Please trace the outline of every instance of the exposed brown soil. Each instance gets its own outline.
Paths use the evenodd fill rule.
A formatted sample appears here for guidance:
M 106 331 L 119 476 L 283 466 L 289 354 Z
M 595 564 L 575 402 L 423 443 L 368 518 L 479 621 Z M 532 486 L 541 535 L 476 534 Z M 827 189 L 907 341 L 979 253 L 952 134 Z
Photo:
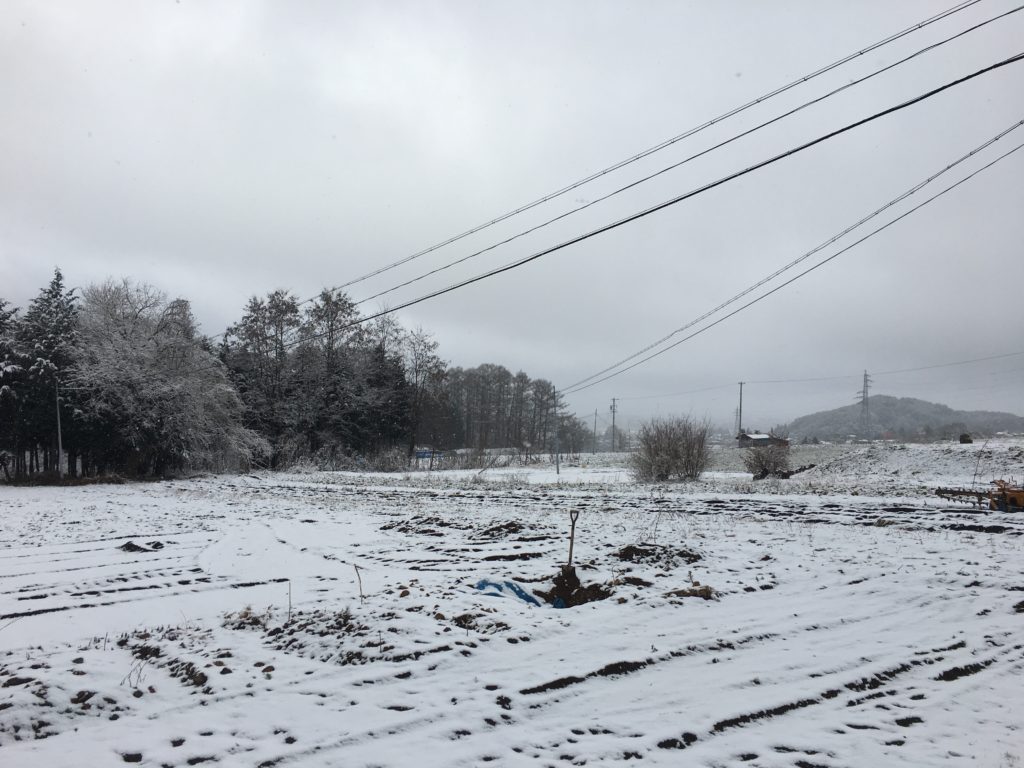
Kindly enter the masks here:
M 980 662 L 952 668 L 941 673 L 935 679 L 941 681 L 953 681 L 957 679 L 975 674 L 992 664 L 995 660 L 991 659 Z
M 509 561 L 528 560 L 538 558 L 543 556 L 543 553 L 535 552 L 520 552 L 522 553 L 506 554 L 501 554 L 486 556 L 482 558 L 485 561 Z
M 715 600 L 717 597 L 715 590 L 709 586 L 705 585 L 701 586 L 695 586 L 687 588 L 673 590 L 666 593 L 666 597 L 698 597 L 705 600 Z
M 496 524 L 485 529 L 479 532 L 479 536 L 492 539 L 503 538 L 507 537 L 513 534 L 519 533 L 524 530 L 524 526 L 520 523 L 516 521 L 508 521 L 508 522 Z
M 678 738 L 673 738 L 664 740 L 658 743 L 658 747 L 662 749 L 684 749 L 691 744 L 697 741 L 697 736 L 690 732 L 685 732 Z
M 814 705 L 820 702 L 816 699 L 804 699 L 772 708 L 719 721 L 713 727 L 713 731 L 718 732 L 733 727 L 780 715 L 798 709 Z
M 639 661 L 623 661 L 611 663 L 592 673 L 592 676 L 599 676 L 608 677 L 626 675 L 644 668 L 653 663 L 651 660 Z
M 902 718 L 896 720 L 895 723 L 901 727 L 909 727 L 912 725 L 923 722 L 922 718 L 915 716 L 911 716 Z
M 652 586 L 652 582 L 643 579 L 638 577 L 630 576 L 626 576 L 620 580 L 625 584 L 637 587 L 648 587 Z
M 520 690 L 520 694 L 528 695 L 542 693 L 553 690 L 557 690 L 586 681 L 584 678 L 573 676 L 567 676 L 536 686 Z
M 627 545 L 613 554 L 620 560 L 636 563 L 644 563 L 657 564 L 663 567 L 672 567 L 678 559 L 687 564 L 692 564 L 702 559 L 701 555 L 686 549 L 674 550 L 666 546 L 646 545 Z
M 554 579 L 554 586 L 550 591 L 534 590 L 534 594 L 553 606 L 565 608 L 574 607 L 595 601 L 605 599 L 611 595 L 612 591 L 603 585 L 595 583 L 587 585 L 581 583 L 574 567 L 564 565 Z

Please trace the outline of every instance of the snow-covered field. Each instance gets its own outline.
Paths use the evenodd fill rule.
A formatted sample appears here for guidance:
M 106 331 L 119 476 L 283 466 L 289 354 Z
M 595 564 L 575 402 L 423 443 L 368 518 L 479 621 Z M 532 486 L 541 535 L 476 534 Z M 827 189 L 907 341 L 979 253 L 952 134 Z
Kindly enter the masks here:
M 975 512 L 940 501 L 930 489 L 1024 474 L 1024 441 L 1004 440 L 981 446 L 814 446 L 794 461 L 819 466 L 788 481 L 752 483 L 730 451 L 716 453 L 716 467 L 700 484 L 635 486 L 620 462 L 585 457 L 556 476 L 552 467 L 405 475 L 327 473 L 208 477 L 185 481 L 67 488 L 0 488 L 0 766 L 198 765 L 285 766 L 659 765 L 674 766 L 1024 766 L 1024 515 Z M 579 510 L 574 556 L 581 579 L 608 587 L 610 597 L 566 610 L 532 604 L 532 591 L 546 589 L 567 554 L 568 511 Z

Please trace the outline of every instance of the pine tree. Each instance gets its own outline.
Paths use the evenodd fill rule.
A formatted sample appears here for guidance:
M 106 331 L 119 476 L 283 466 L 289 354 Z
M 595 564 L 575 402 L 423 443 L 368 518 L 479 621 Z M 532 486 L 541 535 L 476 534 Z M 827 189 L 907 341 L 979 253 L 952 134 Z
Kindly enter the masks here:
M 56 470 L 58 458 L 57 422 L 58 392 L 59 383 L 69 370 L 73 361 L 78 309 L 74 290 L 66 290 L 62 274 L 58 267 L 50 284 L 33 299 L 25 313 L 13 323 L 13 365 L 20 369 L 21 382 L 18 388 L 12 424 L 15 472 L 18 478 L 34 472 Z M 62 419 L 69 419 L 71 412 L 68 402 L 61 398 Z
M 16 354 L 13 334 L 17 313 L 6 300 L 0 298 L 0 467 L 7 481 L 11 480 L 11 473 L 16 447 L 15 421 L 17 415 L 19 386 L 23 373 L 23 369 Z

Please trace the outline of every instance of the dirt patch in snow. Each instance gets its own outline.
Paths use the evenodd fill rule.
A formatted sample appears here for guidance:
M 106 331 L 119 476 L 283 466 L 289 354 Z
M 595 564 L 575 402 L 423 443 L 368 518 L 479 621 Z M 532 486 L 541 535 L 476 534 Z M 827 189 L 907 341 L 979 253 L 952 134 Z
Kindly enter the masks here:
M 478 534 L 481 538 L 494 539 L 505 538 L 514 534 L 522 532 L 525 527 L 517 521 L 509 521 L 492 525 L 480 531 Z
M 560 608 L 575 607 L 591 602 L 608 598 L 612 594 L 612 590 L 602 584 L 594 583 L 583 586 L 573 566 L 563 566 L 553 580 L 553 588 L 549 590 L 534 590 L 534 594 L 555 607 Z
M 679 560 L 687 564 L 692 564 L 703 559 L 701 554 L 682 548 L 676 550 L 666 546 L 650 545 L 627 545 L 614 553 L 615 557 L 623 561 L 637 563 L 656 564 L 662 567 L 674 567 Z
M 118 547 L 122 551 L 135 553 L 152 552 L 161 550 L 165 545 L 159 541 L 154 541 L 146 542 L 145 546 L 137 544 L 133 541 L 129 540 Z
M 951 668 L 938 675 L 935 680 L 940 681 L 949 682 L 978 673 L 992 664 L 995 659 L 984 660 L 984 661 Z
M 689 597 L 697 597 L 706 600 L 713 600 L 717 599 L 717 594 L 714 589 L 707 585 L 696 585 L 686 588 L 677 589 L 667 592 L 665 596 L 678 598 Z

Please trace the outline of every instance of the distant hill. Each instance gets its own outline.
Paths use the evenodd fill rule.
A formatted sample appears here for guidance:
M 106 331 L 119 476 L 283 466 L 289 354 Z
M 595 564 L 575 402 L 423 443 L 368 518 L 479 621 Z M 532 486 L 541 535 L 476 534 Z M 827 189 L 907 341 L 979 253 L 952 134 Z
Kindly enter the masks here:
M 1024 432 L 1024 417 L 1008 413 L 984 411 L 957 411 L 945 405 L 912 398 L 898 398 L 881 394 L 869 397 L 870 428 L 871 438 L 890 437 L 906 439 L 955 437 L 964 431 L 976 436 L 990 435 L 999 431 Z M 798 440 L 804 438 L 836 439 L 861 434 L 861 405 L 855 404 L 796 418 L 789 426 L 791 438 Z

